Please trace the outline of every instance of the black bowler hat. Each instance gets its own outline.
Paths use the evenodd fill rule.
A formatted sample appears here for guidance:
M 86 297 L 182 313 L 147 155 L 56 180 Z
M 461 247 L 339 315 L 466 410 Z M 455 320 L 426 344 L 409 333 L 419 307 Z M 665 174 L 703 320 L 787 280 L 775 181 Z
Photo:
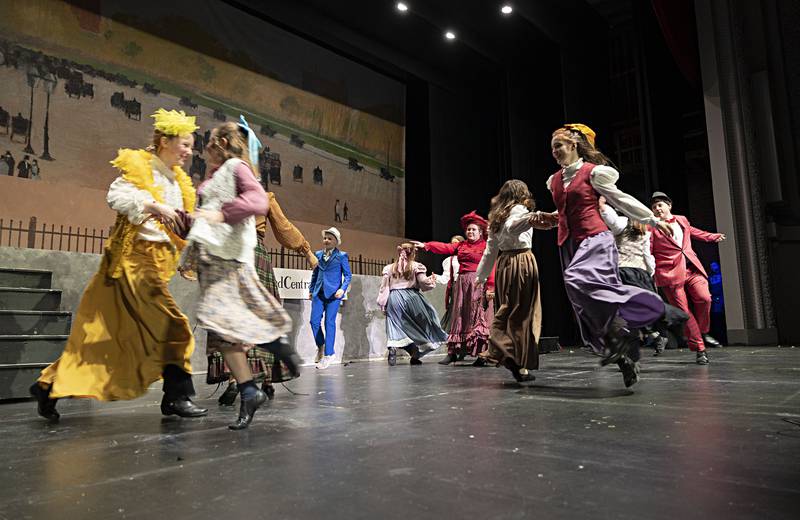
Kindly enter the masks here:
M 661 200 L 665 201 L 671 205 L 673 204 L 671 199 L 663 192 L 659 191 L 656 191 L 652 194 L 651 199 L 651 205 L 657 201 L 657 200 Z

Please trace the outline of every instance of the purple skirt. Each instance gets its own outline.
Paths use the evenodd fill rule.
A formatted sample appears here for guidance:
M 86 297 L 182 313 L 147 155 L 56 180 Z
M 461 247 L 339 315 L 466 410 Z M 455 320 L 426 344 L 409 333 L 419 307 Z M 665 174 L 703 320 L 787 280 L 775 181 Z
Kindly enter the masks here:
M 660 319 L 666 309 L 664 303 L 657 294 L 637 287 L 622 285 L 618 270 L 618 253 L 613 235 L 609 230 L 587 238 L 579 242 L 569 240 L 560 247 L 560 256 L 567 295 L 573 307 L 584 343 L 590 345 L 597 352 L 603 352 L 605 336 L 613 319 L 618 315 L 625 320 L 629 328 L 636 329 L 649 325 Z
M 460 351 L 472 356 L 476 356 L 488 348 L 489 327 L 493 319 L 493 305 L 483 297 L 483 290 L 478 287 L 475 272 L 460 273 L 452 286 L 452 297 L 451 320 L 448 341 L 448 353 Z

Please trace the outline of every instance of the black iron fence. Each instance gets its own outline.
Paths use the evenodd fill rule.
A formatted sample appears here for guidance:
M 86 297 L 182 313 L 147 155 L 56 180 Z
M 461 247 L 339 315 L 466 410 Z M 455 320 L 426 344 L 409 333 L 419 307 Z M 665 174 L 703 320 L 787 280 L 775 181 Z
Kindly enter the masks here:
M 101 253 L 112 228 L 98 230 L 94 228 L 69 226 L 39 223 L 36 217 L 31 217 L 27 223 L 23 220 L 5 219 L 0 218 L 0 246 L 100 254 Z M 281 247 L 266 249 L 273 267 L 281 268 L 310 270 L 310 265 L 305 255 Z M 350 257 L 350 264 L 353 274 L 376 276 L 380 276 L 385 265 L 394 261 L 365 258 L 360 255 Z

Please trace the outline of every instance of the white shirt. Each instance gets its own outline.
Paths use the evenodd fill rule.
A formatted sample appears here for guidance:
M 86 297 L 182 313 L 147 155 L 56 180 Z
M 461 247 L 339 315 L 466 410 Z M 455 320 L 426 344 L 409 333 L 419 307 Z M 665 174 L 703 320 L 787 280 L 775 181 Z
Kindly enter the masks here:
M 629 219 L 624 216 L 618 215 L 614 209 L 607 205 L 600 212 L 602 218 L 616 238 L 619 252 L 619 267 L 630 267 L 643 268 L 651 277 L 655 272 L 655 259 L 650 250 L 651 231 L 647 231 L 640 240 L 636 240 L 635 242 L 625 243 L 625 238 L 621 236 L 625 231 L 629 223 Z
M 654 215 L 652 211 L 634 197 L 621 191 L 615 186 L 619 176 L 619 172 L 610 166 L 596 165 L 590 175 L 590 182 L 595 191 L 604 196 L 610 204 L 630 218 L 641 222 L 647 225 L 655 226 L 659 220 Z M 563 169 L 562 179 L 564 188 L 568 186 L 584 162 L 582 158 Z M 551 185 L 553 178 L 551 174 L 546 183 L 548 190 L 553 191 Z
M 673 232 L 672 238 L 678 245 L 678 246 L 682 248 L 683 242 L 683 229 L 677 221 L 675 221 L 669 224 Z
M 107 195 L 107 202 L 113 210 L 126 216 L 131 223 L 140 226 L 137 236 L 137 240 L 144 240 L 154 242 L 170 242 L 169 238 L 156 221 L 150 220 L 143 224 L 144 219 L 149 215 L 144 212 L 144 205 L 149 202 L 156 202 L 151 193 L 145 190 L 139 189 L 131 183 L 120 176 L 112 182 Z M 173 171 L 166 167 L 161 160 L 153 159 L 153 176 L 155 185 L 161 188 L 165 204 L 177 209 L 184 209 L 182 193 Z
M 513 250 L 530 249 L 532 245 L 533 230 L 529 219 L 533 214 L 524 205 L 518 204 L 511 208 L 509 215 L 498 232 L 494 235 L 490 230 L 485 249 L 477 270 L 477 281 L 482 284 L 488 279 L 499 252 Z
M 443 275 L 436 275 L 436 281 L 443 285 L 447 285 L 450 280 L 451 265 L 452 265 L 453 281 L 455 281 L 458 277 L 459 263 L 456 255 L 453 255 L 444 259 L 442 263 L 443 271 Z

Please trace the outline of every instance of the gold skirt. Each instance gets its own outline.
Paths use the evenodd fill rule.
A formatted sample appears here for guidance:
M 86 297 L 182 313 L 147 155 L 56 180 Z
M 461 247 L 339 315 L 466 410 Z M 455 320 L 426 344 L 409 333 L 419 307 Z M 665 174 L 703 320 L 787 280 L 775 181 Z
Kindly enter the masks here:
M 194 340 L 187 316 L 182 313 L 168 290 L 168 284 L 175 267 L 171 244 L 136 240 L 130 255 L 122 259 L 123 272 L 121 277 L 114 279 L 107 277 L 108 255 L 104 255 L 100 268 L 84 291 L 67 344 L 60 358 L 42 371 L 38 382 L 51 385 L 51 398 L 76 397 L 87 397 L 105 401 L 136 398 L 144 394 L 152 383 L 160 379 L 165 365 L 172 364 L 191 374 L 190 358 L 194 348 Z

